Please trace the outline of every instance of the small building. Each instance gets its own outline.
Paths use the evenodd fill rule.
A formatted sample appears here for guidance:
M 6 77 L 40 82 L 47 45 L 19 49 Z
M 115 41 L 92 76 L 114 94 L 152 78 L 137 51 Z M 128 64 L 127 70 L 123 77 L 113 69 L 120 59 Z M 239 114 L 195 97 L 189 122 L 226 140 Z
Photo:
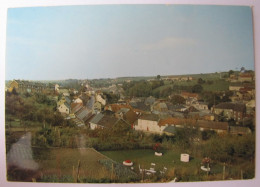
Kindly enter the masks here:
M 144 132 L 157 133 L 162 133 L 165 127 L 166 126 L 159 126 L 159 121 L 160 119 L 158 115 L 152 114 L 144 114 L 140 116 L 137 123 L 134 127 L 135 130 L 139 130 Z
M 246 105 L 242 103 L 221 103 L 217 105 L 213 108 L 213 110 L 214 114 L 225 117 L 227 120 L 234 119 L 236 121 L 240 121 L 245 117 L 246 111 Z
M 58 111 L 63 114 L 69 114 L 70 112 L 70 104 L 66 102 L 62 102 L 64 103 L 59 104 L 57 108 Z
M 168 108 L 166 104 L 166 103 L 158 101 L 159 102 L 155 102 L 152 107 L 152 111 L 165 112 L 169 111 L 168 110 Z
M 102 104 L 100 102 L 96 101 L 93 106 L 93 110 L 96 114 L 101 112 L 102 110 Z
M 98 114 L 90 120 L 89 125 L 90 123 L 90 129 L 92 130 L 99 129 L 110 128 L 114 126 L 112 125 L 115 125 L 118 120 L 118 119 L 112 116 L 107 115 L 100 113 Z
M 95 97 L 96 101 L 100 102 L 104 107 L 106 105 L 106 101 L 105 97 L 101 94 L 96 94 L 96 99 Z

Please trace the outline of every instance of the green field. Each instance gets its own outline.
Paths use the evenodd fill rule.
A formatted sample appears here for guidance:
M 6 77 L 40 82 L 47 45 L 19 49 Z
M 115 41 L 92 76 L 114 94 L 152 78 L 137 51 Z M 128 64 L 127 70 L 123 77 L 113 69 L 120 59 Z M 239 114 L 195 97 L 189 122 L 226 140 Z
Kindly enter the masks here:
M 165 166 L 167 169 L 167 175 L 168 180 L 172 180 L 176 177 L 180 177 L 181 175 L 183 181 L 194 181 L 203 180 L 203 177 L 206 177 L 206 172 L 204 172 L 200 169 L 201 163 L 201 158 L 193 158 L 191 155 L 190 161 L 187 163 L 180 161 L 180 152 L 172 150 L 166 150 L 162 151 L 164 155 L 160 157 L 154 155 L 154 150 L 123 150 L 121 151 L 101 151 L 101 153 L 118 162 L 121 163 L 125 160 L 130 159 L 134 164 L 134 170 L 139 173 L 139 164 L 141 168 L 149 169 L 151 167 L 151 163 L 155 163 L 157 165 L 154 167 L 158 175 L 162 171 Z M 218 173 L 221 166 L 214 164 L 214 169 L 213 167 L 211 172 Z
M 225 91 L 229 90 L 229 85 L 231 84 L 227 81 L 223 80 L 214 80 L 214 83 L 212 84 L 206 84 L 208 83 L 201 85 L 203 86 L 203 90 L 206 91 Z
M 78 162 L 80 161 L 79 177 L 83 178 L 93 178 L 91 179 L 110 178 L 110 174 L 98 161 L 101 159 L 106 159 L 106 157 L 93 149 L 89 148 L 83 149 L 72 149 L 68 148 L 52 149 L 42 149 L 34 148 L 33 150 L 36 162 L 39 163 L 40 168 L 38 169 L 46 176 L 50 175 L 73 176 L 73 172 L 75 176 L 77 170 Z

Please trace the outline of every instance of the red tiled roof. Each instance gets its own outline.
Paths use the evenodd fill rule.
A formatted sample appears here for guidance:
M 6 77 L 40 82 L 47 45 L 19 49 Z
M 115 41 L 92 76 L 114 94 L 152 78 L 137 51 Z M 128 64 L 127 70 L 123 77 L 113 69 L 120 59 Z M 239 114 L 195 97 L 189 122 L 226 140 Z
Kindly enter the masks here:
M 198 98 L 198 94 L 195 93 L 183 92 L 180 94 L 185 97 L 191 97 Z
M 189 119 L 175 118 L 169 118 L 165 119 L 162 119 L 160 120 L 158 125 L 161 126 L 165 126 L 166 124 L 169 125 L 186 125 L 190 126 L 191 124 L 192 126 L 197 122 L 193 119 Z

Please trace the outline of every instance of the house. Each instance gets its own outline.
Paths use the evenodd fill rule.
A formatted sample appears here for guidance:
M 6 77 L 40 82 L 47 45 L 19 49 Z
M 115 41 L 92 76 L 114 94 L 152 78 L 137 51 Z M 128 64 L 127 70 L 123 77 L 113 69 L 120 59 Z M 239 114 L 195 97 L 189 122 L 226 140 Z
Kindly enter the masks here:
M 76 118 L 82 122 L 82 123 L 86 124 L 86 121 L 90 118 L 91 118 L 93 114 L 92 115 L 92 111 L 85 107 L 82 107 L 76 112 L 75 113 Z
M 169 126 L 173 126 L 182 128 L 186 126 L 195 126 L 196 122 L 196 120 L 192 119 L 175 118 L 173 118 L 172 116 L 171 118 L 161 119 L 159 122 L 159 126 L 165 126 L 163 127 Z
M 160 120 L 159 125 L 159 126 L 170 127 L 168 126 L 173 126 L 178 128 L 182 128 L 186 127 L 189 128 L 197 128 L 201 131 L 208 130 L 213 130 L 217 132 L 218 133 L 227 133 L 228 131 L 228 123 L 226 122 L 219 122 L 200 120 L 189 119 L 171 118 L 166 118 L 168 119 L 164 119 Z
M 238 91 L 242 88 L 244 88 L 244 85 L 241 83 L 231 83 L 229 86 L 229 90 L 232 91 Z
M 122 119 L 126 121 L 130 124 L 133 124 L 137 119 L 138 115 L 132 110 L 128 108 L 121 108 L 120 110 L 115 113 L 115 117 L 119 119 Z
M 58 93 L 59 93 L 59 87 L 61 87 L 57 84 L 55 84 L 54 87 L 54 91 Z
M 183 111 L 187 110 L 188 107 L 187 107 L 183 105 L 180 104 L 176 105 L 172 105 L 169 109 L 175 112 L 185 112 Z
M 131 109 L 133 108 L 129 105 L 119 104 L 109 104 L 111 105 L 106 105 L 104 109 L 105 110 L 109 110 L 115 112 L 119 111 L 121 108 L 127 108 Z
M 90 129 L 92 130 L 97 129 L 110 128 L 117 123 L 119 119 L 116 118 L 112 116 L 103 114 L 101 113 L 100 113 L 95 116 L 95 117 L 91 119 L 89 123 L 90 125 Z
M 57 109 L 60 113 L 65 114 L 69 114 L 70 112 L 70 104 L 66 103 L 68 102 L 64 102 L 62 103 L 57 106 Z
M 64 88 L 63 89 L 59 89 L 59 93 L 63 95 L 64 96 L 68 96 L 66 97 L 70 96 L 69 90 Z
M 200 101 L 197 102 L 197 103 L 193 105 L 196 109 L 201 110 L 209 110 L 208 107 L 208 103 Z
M 187 98 L 185 102 L 186 105 L 191 105 L 196 104 L 198 100 L 197 100 L 196 96 L 195 98 L 193 97 L 191 98 Z
M 238 81 L 243 82 L 252 82 L 253 80 L 253 75 L 249 73 L 241 73 L 238 77 Z
M 156 99 L 152 96 L 148 97 L 147 97 L 144 102 L 146 106 L 147 105 L 151 106 L 155 103 Z
M 73 114 L 77 112 L 83 107 L 83 103 L 73 103 L 75 102 L 71 103 L 71 113 L 73 113 Z
M 93 110 L 96 114 L 102 111 L 102 104 L 100 102 L 96 101 L 93 106 Z
M 228 122 L 222 122 L 210 121 L 198 120 L 197 123 L 198 128 L 202 131 L 207 130 L 213 130 L 218 133 L 227 133 L 228 131 Z
M 246 113 L 249 114 L 253 114 L 255 111 L 256 103 L 254 99 L 251 100 L 246 103 Z
M 104 94 L 99 93 L 97 94 L 96 94 L 95 98 L 97 102 L 100 102 L 104 107 L 106 104 L 106 100 L 104 96 L 102 95 Z
M 142 101 L 130 101 L 129 104 L 133 109 L 135 111 L 141 113 L 145 112 L 149 112 L 151 111 L 151 107 L 148 105 L 147 105 Z
M 166 104 L 166 103 L 159 101 L 155 102 L 152 106 L 152 111 L 165 112 L 169 111 L 168 110 L 168 108 Z
M 240 121 L 245 117 L 246 111 L 246 105 L 242 103 L 221 103 L 213 107 L 213 113 L 219 116 L 223 116 L 224 117 L 228 120 L 233 119 L 236 121 Z
M 142 114 L 139 118 L 137 122 L 137 124 L 135 124 L 134 129 L 137 130 L 145 132 L 153 133 L 157 133 L 161 134 L 163 131 L 165 127 L 166 126 L 159 126 L 159 121 L 160 119 L 158 115 L 152 114 Z

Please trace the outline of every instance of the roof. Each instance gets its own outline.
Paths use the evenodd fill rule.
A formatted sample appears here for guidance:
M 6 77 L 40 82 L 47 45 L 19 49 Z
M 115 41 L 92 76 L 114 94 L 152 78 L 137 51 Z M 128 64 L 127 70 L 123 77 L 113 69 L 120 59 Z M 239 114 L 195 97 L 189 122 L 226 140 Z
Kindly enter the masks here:
M 66 96 L 65 95 L 65 99 L 68 104 L 72 103 L 71 102 L 70 98 Z
M 161 108 L 161 109 L 164 108 L 168 109 L 167 105 L 165 104 L 167 103 L 164 103 L 160 102 L 155 105 Z
M 176 133 L 176 127 L 172 126 L 168 126 L 162 131 L 164 132 L 174 134 Z
M 122 108 L 118 111 L 117 112 L 117 113 L 121 113 L 121 112 L 125 114 L 126 113 L 131 109 L 127 108 Z
M 244 112 L 246 111 L 246 107 L 245 104 L 241 103 L 221 103 L 215 106 L 216 109 L 230 109 L 236 111 Z
M 70 108 L 70 104 L 66 102 L 64 102 L 64 105 L 68 108 Z
M 112 127 L 118 120 L 118 119 L 112 116 L 110 116 L 99 113 L 100 114 L 98 114 L 89 122 L 92 123 L 105 127 Z
M 75 114 L 77 117 L 85 122 L 92 114 L 92 111 L 86 108 L 87 107 L 82 107 L 80 110 L 75 113 Z
M 96 116 L 92 118 L 90 122 L 91 123 L 98 124 L 98 123 L 104 116 L 104 114 L 100 113 L 96 115 L 94 115 Z
M 145 99 L 145 104 L 147 105 L 151 105 L 157 100 L 153 97 L 151 96 Z
M 228 130 L 228 122 L 220 122 L 210 121 L 198 120 L 197 122 L 199 127 L 204 128 L 206 128 L 216 130 Z
M 109 104 L 111 105 L 107 105 L 106 108 L 107 109 L 111 108 L 111 111 L 116 112 L 120 110 L 122 108 L 127 108 L 131 109 L 132 107 L 128 105 L 118 104 Z
M 131 102 L 128 104 L 132 105 L 130 106 L 136 109 L 138 109 L 142 111 L 150 111 L 150 106 L 145 105 L 145 103 L 143 102 Z
M 71 103 L 71 109 L 72 113 L 75 113 L 81 109 L 82 106 L 83 108 L 83 104 L 81 103 Z
M 154 114 L 143 114 L 138 118 L 143 120 L 158 121 L 160 119 L 158 115 Z
M 181 95 L 187 97 L 192 97 L 197 98 L 198 96 L 199 95 L 195 93 L 183 92 L 182 91 Z
M 170 118 L 162 119 L 160 120 L 158 125 L 160 126 L 173 125 L 186 125 L 184 124 L 190 125 L 195 124 L 196 121 L 192 119 L 175 118 L 172 117 Z

